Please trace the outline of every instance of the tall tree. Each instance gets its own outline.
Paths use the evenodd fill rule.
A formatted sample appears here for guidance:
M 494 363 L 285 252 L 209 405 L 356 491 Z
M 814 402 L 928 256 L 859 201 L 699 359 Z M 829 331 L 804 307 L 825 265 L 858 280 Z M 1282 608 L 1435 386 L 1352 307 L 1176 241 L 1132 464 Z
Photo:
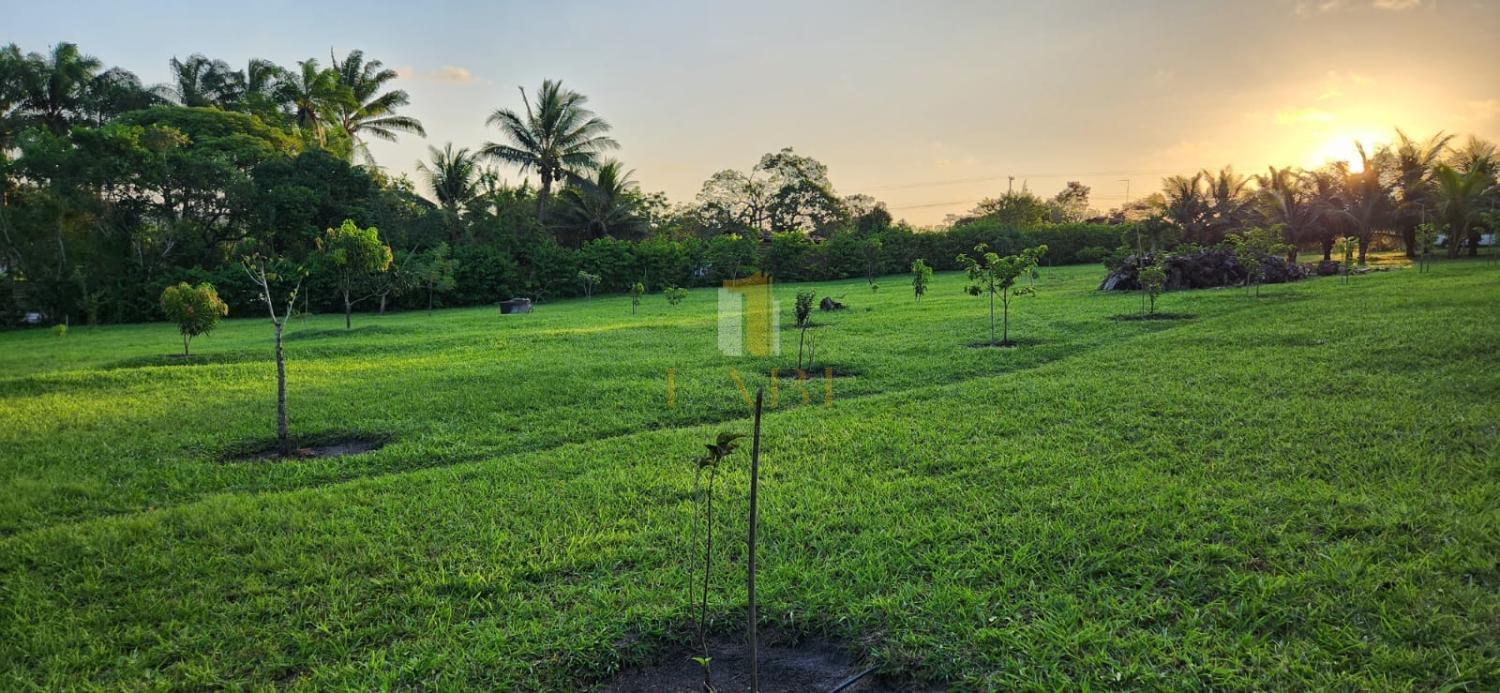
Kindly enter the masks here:
M 1203 178 L 1207 191 L 1207 218 L 1203 243 L 1208 244 L 1221 242 L 1231 233 L 1245 227 L 1254 201 L 1250 179 L 1235 172 L 1231 166 L 1225 166 L 1217 172 L 1203 171 Z
M 331 56 L 332 68 L 347 98 L 338 103 L 338 123 L 351 142 L 351 158 L 356 151 L 364 155 L 366 160 L 373 161 L 364 138 L 368 136 L 387 141 L 395 141 L 398 133 L 411 133 L 426 136 L 425 130 L 418 119 L 396 113 L 399 109 L 410 104 L 408 93 L 397 88 L 385 91 L 387 84 L 398 77 L 396 70 L 385 68 L 380 60 L 366 60 L 361 50 L 353 50 L 341 61 Z
M 172 78 L 172 82 L 163 89 L 176 104 L 189 107 L 204 107 L 215 106 L 227 108 L 238 102 L 244 90 L 245 74 L 234 71 L 225 61 L 210 59 L 201 54 L 194 54 L 184 61 L 174 57 L 169 62 Z
M 1483 214 L 1487 211 L 1485 201 L 1497 192 L 1494 176 L 1482 167 L 1474 167 L 1464 172 L 1445 164 L 1439 164 L 1435 170 L 1439 211 L 1449 230 L 1448 247 L 1449 257 L 1457 257 L 1463 244 L 1468 243 L 1470 255 L 1477 255 L 1479 239 L 1476 227 L 1483 222 Z
M 486 143 L 479 153 L 518 167 L 524 173 L 535 170 L 540 180 L 536 217 L 542 222 L 554 182 L 598 168 L 600 153 L 619 147 L 618 143 L 605 134 L 611 129 L 609 124 L 586 107 L 587 97 L 563 87 L 561 81 L 545 80 L 537 92 L 535 104 L 528 98 L 524 88 L 520 89 L 524 107 L 524 116 L 510 109 L 498 109 L 489 116 L 487 124 L 498 127 L 510 143 Z
M 1262 213 L 1271 223 L 1271 229 L 1279 225 L 1284 235 L 1283 242 L 1287 247 L 1287 261 L 1295 264 L 1298 244 L 1309 239 L 1322 216 L 1323 211 L 1308 186 L 1304 174 L 1289 167 L 1278 169 L 1272 165 L 1265 175 L 1259 176 L 1259 196 L 1262 206 Z
M 1190 176 L 1174 175 L 1163 180 L 1163 192 L 1165 199 L 1161 215 L 1180 229 L 1184 240 L 1190 243 L 1204 243 L 1209 225 L 1210 207 L 1209 196 L 1206 190 L 1205 173 L 1199 172 Z
M 279 96 L 291 106 L 293 121 L 299 128 L 311 133 L 319 146 L 327 147 L 327 128 L 330 123 L 338 122 L 337 108 L 340 103 L 347 100 L 341 92 L 337 74 L 331 69 L 320 68 L 317 59 L 310 59 L 298 62 L 298 69 L 292 72 L 281 83 Z
M 34 68 L 25 72 L 27 83 L 24 107 L 38 123 L 54 134 L 63 135 L 73 123 L 82 118 L 88 90 L 103 65 L 99 59 L 83 54 L 73 43 L 58 43 L 47 56 L 30 56 Z
M 1356 171 L 1346 167 L 1342 216 L 1351 223 L 1358 238 L 1358 263 L 1365 264 L 1369 246 L 1376 230 L 1389 222 L 1393 204 L 1388 178 L 1382 175 L 1382 168 L 1387 166 L 1389 161 L 1389 149 L 1382 147 L 1370 153 L 1362 143 L 1355 142 L 1356 150 L 1361 160 L 1360 170 Z

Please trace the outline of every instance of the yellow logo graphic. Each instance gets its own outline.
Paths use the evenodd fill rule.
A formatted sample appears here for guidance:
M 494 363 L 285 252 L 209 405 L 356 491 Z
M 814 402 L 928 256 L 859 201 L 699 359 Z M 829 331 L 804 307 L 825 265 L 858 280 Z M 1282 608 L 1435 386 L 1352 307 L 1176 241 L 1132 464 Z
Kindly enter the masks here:
M 759 272 L 742 279 L 725 281 L 718 294 L 718 347 L 727 356 L 757 356 L 778 355 L 780 351 L 779 326 L 779 306 L 772 294 L 770 277 Z

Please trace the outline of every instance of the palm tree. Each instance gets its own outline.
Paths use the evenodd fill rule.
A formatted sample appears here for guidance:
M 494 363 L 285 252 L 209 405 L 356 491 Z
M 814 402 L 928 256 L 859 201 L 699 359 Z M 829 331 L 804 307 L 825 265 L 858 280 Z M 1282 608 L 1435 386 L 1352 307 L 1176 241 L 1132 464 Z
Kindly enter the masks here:
M 1204 243 L 1219 243 L 1231 232 L 1239 230 L 1245 226 L 1254 200 L 1250 188 L 1251 180 L 1234 172 L 1232 166 L 1226 166 L 1216 173 L 1205 170 L 1201 173 L 1207 188 L 1207 219 Z
M 327 146 L 326 124 L 335 120 L 335 107 L 344 95 L 341 91 L 336 72 L 331 69 L 320 69 L 317 59 L 310 59 L 298 62 L 298 70 L 291 72 L 280 84 L 279 97 L 291 105 L 293 121 L 299 128 L 312 131 L 320 146 Z
M 1470 255 L 1477 255 L 1479 239 L 1474 230 L 1477 224 L 1482 223 L 1486 198 L 1496 193 L 1496 183 L 1493 175 L 1486 167 L 1478 166 L 1463 171 L 1445 164 L 1439 164 L 1435 170 L 1438 206 L 1442 218 L 1449 228 L 1449 257 L 1456 257 L 1465 240 L 1469 242 Z
M 1387 222 L 1393 206 L 1390 187 L 1381 174 L 1390 157 L 1389 148 L 1381 147 L 1372 154 L 1368 153 L 1363 143 L 1355 142 L 1356 149 L 1361 159 L 1361 170 L 1356 173 L 1345 167 L 1344 204 L 1341 215 L 1354 226 L 1358 240 L 1358 260 L 1361 265 L 1366 262 L 1368 248 L 1376 229 Z
M 383 68 L 382 61 L 365 59 L 361 50 L 353 50 L 342 62 L 330 56 L 339 85 L 348 90 L 349 99 L 339 105 L 338 116 L 340 126 L 350 139 L 352 156 L 356 148 L 368 160 L 373 161 L 361 135 L 366 135 L 387 141 L 395 141 L 399 132 L 413 133 L 425 137 L 426 133 L 419 120 L 395 113 L 400 108 L 410 104 L 408 93 L 398 89 L 381 93 L 386 84 L 398 76 L 395 70 Z
M 29 56 L 35 68 L 27 72 L 26 96 L 22 107 L 35 116 L 36 120 L 53 133 L 61 135 L 67 131 L 72 122 L 82 114 L 87 90 L 102 67 L 102 62 L 95 58 L 81 53 L 76 45 L 71 43 L 58 43 L 47 57 Z
M 1182 230 L 1184 240 L 1191 243 L 1199 243 L 1203 242 L 1208 222 L 1208 205 L 1207 196 L 1204 190 L 1204 172 L 1199 172 L 1189 176 L 1174 175 L 1163 180 L 1163 190 L 1166 200 L 1162 210 L 1163 216 Z
M 1274 223 L 1282 225 L 1286 242 L 1290 247 L 1287 258 L 1288 263 L 1296 263 L 1297 245 L 1310 237 L 1323 212 L 1308 185 L 1305 174 L 1289 167 L 1278 169 L 1273 166 L 1268 168 L 1268 173 L 1257 178 L 1263 213 Z
M 459 242 L 460 229 L 459 218 L 461 210 L 480 193 L 480 173 L 476 156 L 466 147 L 455 151 L 452 144 L 448 142 L 442 150 L 429 147 L 430 162 L 419 162 L 417 166 L 419 172 L 425 177 L 432 192 L 442 209 L 453 242 Z
M 610 129 L 610 125 L 585 107 L 587 97 L 562 87 L 562 83 L 546 79 L 536 94 L 535 108 L 528 98 L 524 88 L 520 89 L 525 109 L 524 117 L 509 109 L 497 109 L 487 120 L 487 124 L 497 126 L 509 140 L 510 144 L 486 143 L 479 153 L 520 168 L 523 173 L 534 169 L 541 180 L 537 203 L 537 219 L 542 222 L 554 181 L 598 168 L 598 156 L 603 151 L 618 148 L 618 143 L 605 135 Z
M 1323 261 L 1331 262 L 1332 251 L 1337 239 L 1346 235 L 1342 227 L 1347 222 L 1342 213 L 1345 206 L 1344 184 L 1347 177 L 1347 166 L 1332 164 L 1305 174 L 1311 206 L 1316 210 L 1316 216 L 1311 228 L 1312 234 L 1319 240 L 1323 253 Z
M 1439 132 L 1424 141 L 1414 140 L 1398 128 L 1397 141 L 1391 151 L 1392 157 L 1391 165 L 1395 176 L 1393 191 L 1396 205 L 1396 224 L 1401 232 L 1408 257 L 1416 257 L 1416 226 L 1424 222 L 1428 210 L 1435 210 L 1433 175 L 1434 168 L 1439 162 L 1454 135 Z
M 168 61 L 174 81 L 162 90 L 177 104 L 187 107 L 207 107 L 211 106 L 228 107 L 238 101 L 244 89 L 245 75 L 234 71 L 223 60 L 212 60 L 201 54 L 193 54 L 185 61 L 174 58 Z
M 558 226 L 581 234 L 586 240 L 610 236 L 618 238 L 638 238 L 646 232 L 647 220 L 639 214 L 639 201 L 635 193 L 637 185 L 631 178 L 633 171 L 624 170 L 620 162 L 611 160 L 599 165 L 594 178 L 575 178 L 558 195 L 564 204 L 559 213 Z

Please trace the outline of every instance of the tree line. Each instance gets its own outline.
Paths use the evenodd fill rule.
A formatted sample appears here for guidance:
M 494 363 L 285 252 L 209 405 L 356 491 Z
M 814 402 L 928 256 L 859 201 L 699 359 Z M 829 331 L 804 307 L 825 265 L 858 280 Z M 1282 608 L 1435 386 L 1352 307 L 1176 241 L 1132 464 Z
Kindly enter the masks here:
M 1098 260 L 1149 224 L 1185 243 L 1214 244 L 1239 227 L 1276 224 L 1295 245 L 1306 246 L 1353 234 L 1367 242 L 1384 234 L 1409 235 L 1419 222 L 1437 218 L 1473 248 L 1494 199 L 1495 147 L 1476 139 L 1459 148 L 1448 135 L 1383 147 L 1367 156 L 1357 171 L 1343 163 L 1313 172 L 1279 168 L 1251 180 L 1228 169 L 1166 179 L 1164 191 L 1102 215 L 1088 207 L 1089 188 L 1072 182 L 1051 199 L 1022 190 L 984 201 L 940 230 L 922 230 L 894 220 L 884 205 L 868 195 L 838 195 L 823 163 L 788 148 L 766 154 L 747 169 L 715 172 L 693 200 L 673 205 L 662 193 L 644 192 L 624 164 L 606 156 L 617 147 L 608 122 L 590 109 L 586 97 L 551 79 L 486 117 L 496 140 L 473 146 L 431 146 L 414 179 L 386 174 L 369 156 L 368 141 L 426 134 L 420 121 L 404 113 L 411 99 L 393 85 L 398 73 L 357 50 L 284 67 L 256 58 L 239 67 L 200 55 L 170 59 L 170 83 L 146 86 L 134 75 L 62 42 L 45 53 L 25 53 L 13 44 L 0 49 L 0 324 L 14 324 L 23 311 L 41 311 L 49 321 L 138 321 L 158 318 L 162 291 L 181 282 L 214 284 L 235 315 L 253 309 L 261 288 L 247 281 L 238 261 L 247 254 L 290 260 L 304 274 L 303 310 L 474 305 L 522 295 L 541 300 L 584 293 L 578 274 L 597 275 L 601 291 L 704 285 L 762 270 L 785 280 L 836 278 L 902 271 L 923 257 L 938 270 L 959 269 L 950 259 L 980 243 L 1005 251 L 1046 244 L 1048 264 Z M 346 223 L 389 250 L 389 265 L 352 290 L 322 245 Z M 507 183 L 504 172 L 525 176 L 519 186 Z

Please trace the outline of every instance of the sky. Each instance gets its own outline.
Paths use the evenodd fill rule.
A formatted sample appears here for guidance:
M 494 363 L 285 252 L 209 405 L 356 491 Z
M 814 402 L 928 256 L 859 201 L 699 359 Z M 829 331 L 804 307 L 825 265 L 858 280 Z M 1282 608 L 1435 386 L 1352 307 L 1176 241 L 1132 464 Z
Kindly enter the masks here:
M 412 174 L 430 145 L 480 146 L 501 136 L 484 121 L 497 108 L 521 108 L 518 85 L 531 90 L 548 77 L 587 95 L 592 108 L 612 124 L 620 158 L 646 191 L 663 191 L 675 202 L 690 201 L 710 174 L 723 169 L 748 169 L 765 153 L 788 147 L 824 162 L 839 194 L 866 193 L 886 202 L 895 217 L 930 226 L 1014 185 L 1048 196 L 1075 179 L 1093 188 L 1093 206 L 1102 210 L 1155 190 L 1166 175 L 1231 164 L 1244 173 L 1261 173 L 1268 164 L 1313 166 L 1350 155 L 1353 140 L 1389 141 L 1396 126 L 1423 138 L 1441 129 L 1500 141 L 1500 0 L 1201 0 L 969 2 L 786 1 L 720 2 L 279 2 L 67 2 L 0 0 L 0 39 L 34 52 L 64 40 L 153 84 L 168 80 L 168 59 L 200 52 L 241 68 L 253 56 L 284 64 L 356 48 L 396 69 L 428 136 L 371 144 L 373 157 L 392 172 Z

